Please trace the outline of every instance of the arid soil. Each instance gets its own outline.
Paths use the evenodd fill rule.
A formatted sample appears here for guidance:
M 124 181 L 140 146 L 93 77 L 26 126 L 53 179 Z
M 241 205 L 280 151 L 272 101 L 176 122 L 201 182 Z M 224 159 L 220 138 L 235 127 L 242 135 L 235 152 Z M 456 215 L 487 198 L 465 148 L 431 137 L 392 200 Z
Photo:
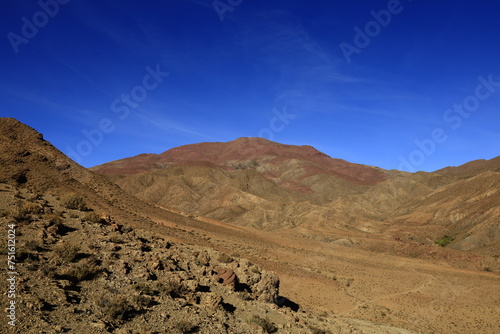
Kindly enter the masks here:
M 415 174 L 384 170 L 331 158 L 309 146 L 294 146 L 275 143 L 259 138 L 241 138 L 228 143 L 203 143 L 176 148 L 159 155 L 142 155 L 113 162 L 92 168 L 97 173 L 106 175 L 127 192 L 147 201 L 165 207 L 238 225 L 270 230 L 305 229 L 322 234 L 327 231 L 364 232 L 370 238 L 381 236 L 394 240 L 413 241 L 431 245 L 440 238 L 449 237 L 449 247 L 461 250 L 472 250 L 493 256 L 500 254 L 500 157 L 489 161 L 478 160 L 459 167 L 448 168 L 432 173 L 419 172 Z
M 258 168 L 277 151 L 260 148 L 267 156 L 255 155 L 259 166 L 234 158 L 230 164 L 220 167 L 226 161 L 184 162 L 139 174 L 99 176 L 75 164 L 42 138 L 36 131 L 12 119 L 0 119 L 0 209 L 3 235 L 9 223 L 15 222 L 18 228 L 18 326 L 14 329 L 7 326 L 5 317 L 0 321 L 6 331 L 22 333 L 253 333 L 265 332 L 292 333 L 497 333 L 500 326 L 500 282 L 498 220 L 499 172 L 498 159 L 434 173 L 409 174 L 360 166 L 360 178 L 341 171 L 337 165 L 326 167 L 315 161 L 328 174 L 294 173 L 294 166 L 311 166 L 299 152 L 269 174 Z M 224 268 L 233 270 L 239 281 L 238 286 L 226 285 L 218 273 Z M 68 196 L 83 198 L 86 207 L 68 208 Z M 447 233 L 450 237 L 445 248 L 438 246 L 435 241 Z M 6 265 L 0 265 L 0 275 L 6 276 Z M 1 304 L 7 305 L 7 295 L 2 293 Z M 2 291 L 7 289 L 2 278 Z

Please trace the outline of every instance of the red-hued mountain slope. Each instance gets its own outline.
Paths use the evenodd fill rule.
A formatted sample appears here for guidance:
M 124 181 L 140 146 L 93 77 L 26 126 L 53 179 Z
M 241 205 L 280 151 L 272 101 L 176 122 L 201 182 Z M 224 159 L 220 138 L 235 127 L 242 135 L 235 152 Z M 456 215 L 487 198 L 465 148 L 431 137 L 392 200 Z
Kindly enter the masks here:
M 161 154 L 143 154 L 133 157 L 111 162 L 92 168 L 92 170 L 100 174 L 127 175 L 160 169 L 174 165 L 184 165 L 215 166 L 227 169 L 239 169 L 254 168 L 270 178 L 275 179 L 282 177 L 287 172 L 286 167 L 300 167 L 300 172 L 295 179 L 303 179 L 314 174 L 327 174 L 334 175 L 355 183 L 370 185 L 374 185 L 389 178 L 389 174 L 378 168 L 348 162 L 344 160 L 332 158 L 308 145 L 301 146 L 287 145 L 274 142 L 261 138 L 248 138 L 244 137 L 228 142 L 209 142 L 182 146 L 171 149 Z

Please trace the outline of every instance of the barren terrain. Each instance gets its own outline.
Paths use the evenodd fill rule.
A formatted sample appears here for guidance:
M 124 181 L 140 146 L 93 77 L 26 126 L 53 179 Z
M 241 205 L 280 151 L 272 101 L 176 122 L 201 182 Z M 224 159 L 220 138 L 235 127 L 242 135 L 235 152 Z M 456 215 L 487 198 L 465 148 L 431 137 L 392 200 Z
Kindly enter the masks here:
M 90 172 L 72 162 L 32 129 L 12 119 L 0 119 L 0 207 L 3 234 L 7 223 L 17 219 L 19 248 L 24 252 L 19 263 L 19 318 L 25 320 L 17 332 L 132 333 L 247 333 L 255 332 L 302 333 L 496 333 L 500 327 L 499 205 L 499 159 L 430 173 L 406 174 L 332 159 L 309 147 L 283 147 L 278 144 L 244 139 L 235 142 L 253 155 L 239 154 L 241 147 L 227 156 L 220 154 L 217 145 L 187 154 L 185 147 L 181 151 L 182 161 L 170 154 L 168 166 L 152 163 L 143 154 L 139 166 L 127 167 L 127 160 L 113 163 L 128 171 L 120 174 L 104 168 L 107 178 Z M 214 279 L 214 269 L 231 268 L 249 290 L 235 291 Z M 128 303 L 120 317 L 100 298 L 108 293 L 122 295 Z M 77 257 L 69 261 L 60 258 L 58 247 L 77 242 L 80 246 Z M 89 210 L 69 209 L 63 203 L 68 193 L 84 198 Z M 86 277 L 74 273 L 83 261 L 93 261 L 96 271 Z M 435 242 L 446 235 L 450 237 L 442 248 Z M 92 222 L 87 215 L 93 212 L 104 218 Z M 57 215 L 62 220 L 55 224 L 47 214 Z M 202 152 L 210 152 L 211 159 L 200 158 Z M 28 210 L 26 217 L 18 215 L 21 208 Z M 255 319 L 263 319 L 276 328 L 269 327 Z M 6 295 L 2 294 L 2 305 L 6 304 Z M 178 325 L 184 318 L 190 323 Z M 2 265 L 0 275 L 7 272 Z

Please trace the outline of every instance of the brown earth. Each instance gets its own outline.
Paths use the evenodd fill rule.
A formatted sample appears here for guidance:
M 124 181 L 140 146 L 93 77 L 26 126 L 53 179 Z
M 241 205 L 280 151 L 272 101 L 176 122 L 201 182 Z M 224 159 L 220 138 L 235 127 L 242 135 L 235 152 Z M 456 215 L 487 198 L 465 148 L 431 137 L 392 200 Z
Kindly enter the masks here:
M 204 163 L 185 163 L 149 173 L 110 177 L 124 186 L 128 177 L 134 193 L 157 204 L 152 205 L 136 198 L 105 179 L 78 166 L 46 142 L 33 130 L 11 119 L 0 119 L 0 211 L 5 210 L 1 226 L 20 218 L 18 242 L 23 253 L 19 265 L 19 297 L 25 306 L 18 309 L 24 332 L 127 333 L 182 333 L 181 325 L 202 333 L 233 333 L 258 332 L 262 319 L 275 324 L 280 333 L 495 333 L 500 326 L 498 236 L 486 234 L 480 246 L 474 242 L 470 252 L 434 245 L 435 238 L 456 229 L 452 246 L 460 249 L 461 233 L 477 235 L 497 225 L 498 172 L 489 168 L 473 176 L 420 173 L 408 175 L 365 167 L 384 176 L 375 182 L 345 174 L 310 175 L 301 180 L 291 167 L 304 163 L 291 160 L 275 174 L 264 173 L 251 165 L 237 169 Z M 81 222 L 89 213 L 63 207 L 63 196 L 70 193 L 83 197 L 90 208 L 113 218 L 93 223 Z M 251 288 L 251 293 L 227 291 L 227 287 L 212 280 L 219 267 L 233 269 L 240 280 Z M 47 277 L 45 267 L 59 263 L 57 246 L 81 242 L 80 255 L 76 260 L 63 262 L 53 277 Z M 107 293 L 119 294 L 130 304 L 123 318 L 115 317 L 109 303 L 96 301 L 97 295 L 108 301 Z M 93 262 L 100 269 L 93 279 L 67 279 L 84 260 Z M 310 181 L 309 191 L 276 184 L 275 175 L 299 182 Z M 17 216 L 18 209 L 33 204 L 41 206 L 43 212 L 30 214 L 28 219 Z M 62 216 L 62 232 L 52 227 L 47 212 Z M 181 284 L 183 293 L 180 298 L 167 292 L 173 281 Z M 341 188 L 329 199 L 325 192 L 333 184 Z M 280 281 L 279 299 L 275 288 L 276 278 L 270 271 L 276 272 Z M 198 216 L 197 210 L 208 210 L 204 216 Z M 475 219 L 474 224 L 466 226 L 467 219 Z M 178 325 L 184 317 L 189 323 Z M 145 195 L 158 197 L 153 201 Z M 251 224 L 241 218 L 253 219 Z M 458 213 L 454 221 L 447 220 Z
M 500 254 L 500 158 L 475 161 L 459 167 L 450 167 L 431 173 L 420 172 L 415 174 L 384 170 L 331 158 L 309 146 L 283 145 L 259 138 L 242 138 L 226 143 L 204 143 L 179 147 L 158 155 L 143 155 L 108 163 L 91 169 L 97 173 L 106 175 L 128 193 L 161 206 L 234 224 L 274 230 L 305 228 L 310 231 L 318 229 L 319 233 L 340 230 L 345 232 L 354 230 L 367 233 L 370 238 L 377 234 L 397 240 L 404 238 L 431 245 L 438 239 L 448 235 L 453 241 L 449 247 L 465 250 L 473 250 L 494 256 Z

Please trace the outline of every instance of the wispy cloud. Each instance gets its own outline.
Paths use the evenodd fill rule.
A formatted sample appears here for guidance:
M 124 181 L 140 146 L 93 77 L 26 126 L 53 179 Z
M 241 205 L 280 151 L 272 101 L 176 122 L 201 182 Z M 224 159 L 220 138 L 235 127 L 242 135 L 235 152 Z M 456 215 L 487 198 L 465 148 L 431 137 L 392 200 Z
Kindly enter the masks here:
M 256 63 L 260 64 L 258 69 L 262 75 L 262 83 L 269 85 L 270 90 L 274 93 L 277 103 L 292 105 L 301 109 L 321 111 L 332 108 L 344 91 L 352 92 L 352 88 L 358 85 L 368 85 L 377 81 L 359 73 L 362 71 L 351 72 L 345 70 L 345 62 L 340 57 L 317 41 L 298 20 L 289 12 L 280 10 L 272 12 L 261 13 L 253 19 L 247 19 L 241 29 L 243 36 L 234 41 L 250 56 L 256 59 Z
M 0 83 L 0 90 L 2 90 L 5 95 L 9 95 L 19 100 L 23 100 L 39 106 L 43 108 L 43 110 L 50 110 L 54 111 L 61 110 L 65 110 L 67 111 L 69 107 L 60 103 L 54 101 L 44 95 L 37 94 L 18 87 L 14 87 L 10 84 Z
M 97 84 L 91 78 L 80 71 L 74 66 L 63 60 L 59 58 L 55 58 L 53 59 L 57 61 L 68 68 L 75 73 L 84 79 L 86 82 L 97 90 L 113 99 L 117 97 L 115 96 L 108 91 L 102 88 L 102 86 Z
M 168 132 L 172 132 L 176 133 L 211 140 L 215 142 L 216 138 L 207 135 L 189 127 L 185 125 L 174 122 L 170 120 L 162 115 L 157 114 L 150 112 L 146 112 L 142 109 L 141 112 L 134 115 L 137 117 L 145 124 L 157 130 Z

